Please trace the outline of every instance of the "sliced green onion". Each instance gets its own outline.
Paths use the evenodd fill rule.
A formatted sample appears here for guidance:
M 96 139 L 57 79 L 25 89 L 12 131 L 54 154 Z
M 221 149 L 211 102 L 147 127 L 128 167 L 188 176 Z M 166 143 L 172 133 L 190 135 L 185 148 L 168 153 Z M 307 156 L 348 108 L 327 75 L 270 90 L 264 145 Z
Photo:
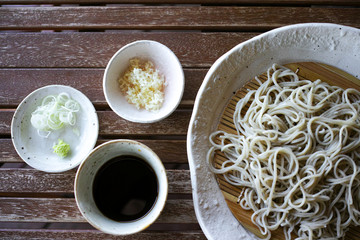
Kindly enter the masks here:
M 31 120 L 31 124 L 38 130 L 38 134 L 43 137 L 47 137 L 51 131 L 58 130 L 62 128 L 67 125 L 75 126 L 76 122 L 76 114 L 80 109 L 79 103 L 74 100 L 70 98 L 69 94 L 63 92 L 56 96 L 52 95 L 47 96 L 42 100 L 42 104 L 32 113 Z M 44 135 L 40 133 L 42 131 L 48 133 Z
M 52 95 L 49 95 L 45 97 L 42 102 L 42 106 L 51 106 L 49 105 L 51 102 L 51 105 L 55 103 L 56 101 L 56 96 Z
M 70 96 L 66 93 L 62 92 L 64 93 L 60 93 L 57 97 L 57 100 L 58 102 L 63 104 L 69 100 L 70 98 Z

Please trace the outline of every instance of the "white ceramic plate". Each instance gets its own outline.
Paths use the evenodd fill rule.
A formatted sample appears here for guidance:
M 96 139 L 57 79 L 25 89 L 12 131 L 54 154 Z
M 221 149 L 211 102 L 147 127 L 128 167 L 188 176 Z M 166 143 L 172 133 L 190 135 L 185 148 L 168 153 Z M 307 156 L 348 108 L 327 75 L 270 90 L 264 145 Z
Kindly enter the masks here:
M 281 64 L 306 61 L 325 63 L 334 66 L 360 78 L 360 29 L 333 24 L 314 23 L 285 26 L 265 33 L 238 45 L 217 60 L 206 75 L 197 95 L 193 112 L 190 122 L 187 139 L 187 149 L 192 181 L 194 205 L 196 214 L 201 227 L 208 239 L 225 239 L 229 240 L 242 239 L 256 239 L 253 235 L 244 229 L 230 211 L 212 173 L 209 172 L 205 162 L 207 152 L 209 148 L 208 135 L 215 130 L 224 107 L 235 91 L 255 76 L 264 72 L 275 62 Z
M 98 118 L 94 107 L 88 98 L 81 92 L 69 86 L 57 85 L 50 85 L 38 89 L 28 95 L 20 104 L 16 110 L 12 120 L 11 129 L 12 140 L 15 148 L 20 157 L 29 165 L 36 169 L 47 172 L 62 172 L 78 166 L 86 157 L 95 145 L 98 135 Z M 32 125 L 30 121 L 32 112 L 40 105 L 43 98 L 49 95 L 57 95 L 62 92 L 67 92 L 71 98 L 78 102 L 81 108 L 77 115 L 77 124 L 73 127 L 67 127 L 53 132 L 46 138 L 39 136 L 37 130 Z M 71 149 L 67 157 L 61 158 L 53 152 L 52 146 L 57 143 L 60 138 L 70 145 Z

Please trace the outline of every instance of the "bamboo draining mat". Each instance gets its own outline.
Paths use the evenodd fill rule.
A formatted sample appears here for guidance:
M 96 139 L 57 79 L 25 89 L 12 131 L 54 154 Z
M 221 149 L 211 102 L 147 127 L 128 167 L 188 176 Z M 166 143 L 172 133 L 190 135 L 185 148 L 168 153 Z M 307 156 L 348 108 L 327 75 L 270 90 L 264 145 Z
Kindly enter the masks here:
M 296 72 L 301 79 L 308 79 L 314 81 L 319 79 L 331 85 L 336 85 L 345 88 L 354 88 L 360 90 L 360 80 L 349 74 L 335 67 L 323 64 L 311 62 L 298 63 L 286 64 L 285 66 Z M 227 183 L 222 175 L 217 175 L 216 177 L 220 188 L 224 196 L 228 206 L 233 214 L 243 226 L 260 238 L 264 237 L 259 230 L 256 225 L 253 224 L 251 220 L 251 216 L 253 212 L 242 209 L 238 203 L 239 196 L 242 189 L 239 187 Z M 236 130 L 233 121 L 233 115 L 235 108 L 237 102 L 247 94 L 248 89 L 255 90 L 259 87 L 259 83 L 254 79 L 252 79 L 235 93 L 225 108 L 219 123 L 218 125 L 218 129 L 231 133 L 236 134 Z M 359 240 L 360 238 L 360 229 L 353 227 L 347 234 L 346 239 Z M 285 240 L 283 230 L 279 228 L 278 230 L 272 232 L 272 240 Z M 222 164 L 226 159 L 222 153 L 216 153 L 214 163 L 218 166 Z M 267 80 L 267 74 L 266 72 L 258 76 L 259 80 L 263 82 Z

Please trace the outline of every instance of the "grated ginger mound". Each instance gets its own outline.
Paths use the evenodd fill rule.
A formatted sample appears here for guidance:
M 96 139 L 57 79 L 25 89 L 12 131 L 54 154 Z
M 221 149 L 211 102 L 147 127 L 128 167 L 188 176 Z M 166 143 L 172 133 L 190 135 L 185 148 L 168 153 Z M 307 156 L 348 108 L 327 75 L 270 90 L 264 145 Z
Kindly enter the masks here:
M 128 102 L 135 105 L 137 109 L 145 109 L 149 111 L 156 111 L 160 109 L 164 100 L 164 93 L 165 79 L 154 66 L 154 65 L 151 61 L 141 62 L 138 58 L 134 58 L 130 60 L 130 66 L 127 70 L 122 77 L 119 78 L 119 83 L 121 92 L 125 95 Z

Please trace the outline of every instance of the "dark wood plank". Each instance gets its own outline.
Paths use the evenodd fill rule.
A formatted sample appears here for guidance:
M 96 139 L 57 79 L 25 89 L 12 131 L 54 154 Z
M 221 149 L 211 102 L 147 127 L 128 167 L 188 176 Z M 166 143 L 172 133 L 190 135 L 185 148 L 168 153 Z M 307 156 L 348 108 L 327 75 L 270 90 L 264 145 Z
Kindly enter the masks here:
M 22 194 L 21 195 L 41 193 L 43 194 L 73 194 L 74 190 L 75 170 L 68 171 L 63 173 L 46 173 L 32 169 L 4 169 L 0 168 L 0 195 Z M 169 194 L 191 194 L 191 189 L 190 174 L 189 170 L 167 170 L 167 174 L 169 186 Z
M 151 140 L 137 139 L 136 141 L 141 142 L 150 147 L 159 157 L 163 163 L 168 164 L 188 164 L 186 149 L 186 140 Z M 22 159 L 18 155 L 15 150 L 13 145 L 11 139 L 0 139 L 0 163 L 24 163 Z M 99 139 L 96 145 L 99 145 L 107 141 L 107 139 Z
M 79 90 L 87 96 L 95 106 L 101 107 L 103 108 L 108 106 L 104 96 L 102 85 L 104 69 L 50 69 L 38 69 L 0 69 L 0 77 L 2 86 L 0 89 L 0 107 L 7 108 L 11 107 L 15 108 L 28 94 L 37 89 L 46 85 L 59 84 L 71 86 Z M 194 102 L 197 92 L 203 80 L 208 69 L 190 69 L 184 68 L 185 78 L 185 88 L 181 104 L 181 106 L 192 106 Z
M 187 128 L 190 120 L 191 114 L 191 110 L 177 110 L 167 118 L 159 122 L 147 124 L 130 122 L 121 118 L 111 111 L 98 111 L 98 116 L 100 120 L 99 131 L 100 135 L 109 136 L 128 135 L 126 136 L 157 135 L 181 135 L 183 136 L 187 134 Z
M 234 4 L 244 4 L 259 5 L 263 4 L 286 5 L 315 5 L 349 5 L 356 6 L 360 5 L 360 2 L 357 0 L 284 0 L 280 1 L 276 0 L 220 0 L 76 0 L 78 1 L 70 0 L 1 0 L 0 4 L 58 4 L 107 4 L 111 3 L 142 4 L 148 4 L 146 3 L 155 4 L 209 4 L 213 5 Z
M 15 163 L 15 162 L 19 163 L 23 162 L 19 156 L 18 156 L 11 140 L 12 139 L 0 139 L 0 163 L 11 162 Z
M 190 6 L 154 6 L 144 7 L 140 6 L 134 7 L 128 7 L 58 7 L 54 8 L 50 7 L 37 7 L 29 8 L 25 7 L 4 8 L 0 8 L 0 29 L 53 29 L 57 30 L 62 29 L 138 29 L 143 30 L 156 29 L 213 30 L 262 31 L 290 24 L 309 22 L 325 22 L 342 24 L 360 28 L 360 8 L 323 8 L 319 7 L 315 8 L 305 7 L 256 7 Z
M 86 221 L 81 214 L 78 209 L 74 198 L 23 198 L 1 197 L 0 200 L 0 221 L 7 222 L 17 221 L 18 222 L 86 222 Z M 162 213 L 155 223 L 198 223 L 193 209 L 193 204 L 192 200 L 182 199 L 168 199 Z
M 180 32 L 103 32 L 84 32 L 70 33 L 66 32 L 46 33 L 0 33 L 0 67 L 9 68 L 37 68 L 35 67 L 45 68 L 54 67 L 59 68 L 64 67 L 85 68 L 89 67 L 94 68 L 105 68 L 110 58 L 123 46 L 134 41 L 144 39 L 157 41 L 169 47 L 177 56 L 184 67 L 210 67 L 216 59 L 238 44 L 259 34 L 257 33 L 230 33 L 226 32 L 222 33 Z M 94 78 L 98 79 L 100 73 L 92 72 L 90 81 L 94 81 Z M 87 82 L 81 82 L 86 86 Z M 22 82 L 21 78 L 16 80 Z
M 5 110 L 0 110 L 0 135 L 9 135 L 11 131 L 11 123 L 14 112 L 14 110 L 12 109 L 3 109 Z
M 74 193 L 74 182 L 76 169 L 59 174 L 53 174 L 45 173 L 32 169 L 6 169 L 0 168 L 0 182 L 2 182 L 0 189 L 0 195 L 7 195 L 17 193 L 25 194 L 34 193 L 63 193 L 65 194 L 70 193 Z
M 13 0 L 1 0 L 0 4 L 59 4 L 107 4 L 111 3 L 142 4 L 148 4 L 146 3 L 155 4 L 208 4 L 213 5 L 236 4 L 244 4 L 259 5 L 263 4 L 286 5 L 344 5 L 342 6 L 349 5 L 356 6 L 360 5 L 360 2 L 357 0 L 284 0 L 280 1 L 276 0 L 220 0 L 75 0 Z
M 29 239 L 45 240 L 52 239 L 71 239 L 75 240 L 86 239 L 99 240 L 106 239 L 111 240 L 115 239 L 122 240 L 149 240 L 153 239 L 162 240 L 205 240 L 207 239 L 204 234 L 200 231 L 168 232 L 154 232 L 146 231 L 131 235 L 127 236 L 115 236 L 106 234 L 96 230 L 70 230 L 72 231 L 64 230 L 47 230 L 43 229 L 39 230 L 0 230 L 0 239 L 15 239 L 19 240 L 24 239 L 28 240 Z
M 166 135 L 185 136 L 187 132 L 187 129 L 191 115 L 191 110 L 176 110 L 175 112 L 165 119 L 159 122 L 147 124 L 130 122 L 121 118 L 112 111 L 97 111 L 98 116 L 99 120 L 99 135 L 102 136 L 113 137 L 117 137 L 117 138 L 126 136 L 129 137 L 137 135 L 138 137 L 143 136 L 162 136 Z M 15 110 L 8 110 L 0 110 L 0 135 L 11 135 L 11 121 Z

